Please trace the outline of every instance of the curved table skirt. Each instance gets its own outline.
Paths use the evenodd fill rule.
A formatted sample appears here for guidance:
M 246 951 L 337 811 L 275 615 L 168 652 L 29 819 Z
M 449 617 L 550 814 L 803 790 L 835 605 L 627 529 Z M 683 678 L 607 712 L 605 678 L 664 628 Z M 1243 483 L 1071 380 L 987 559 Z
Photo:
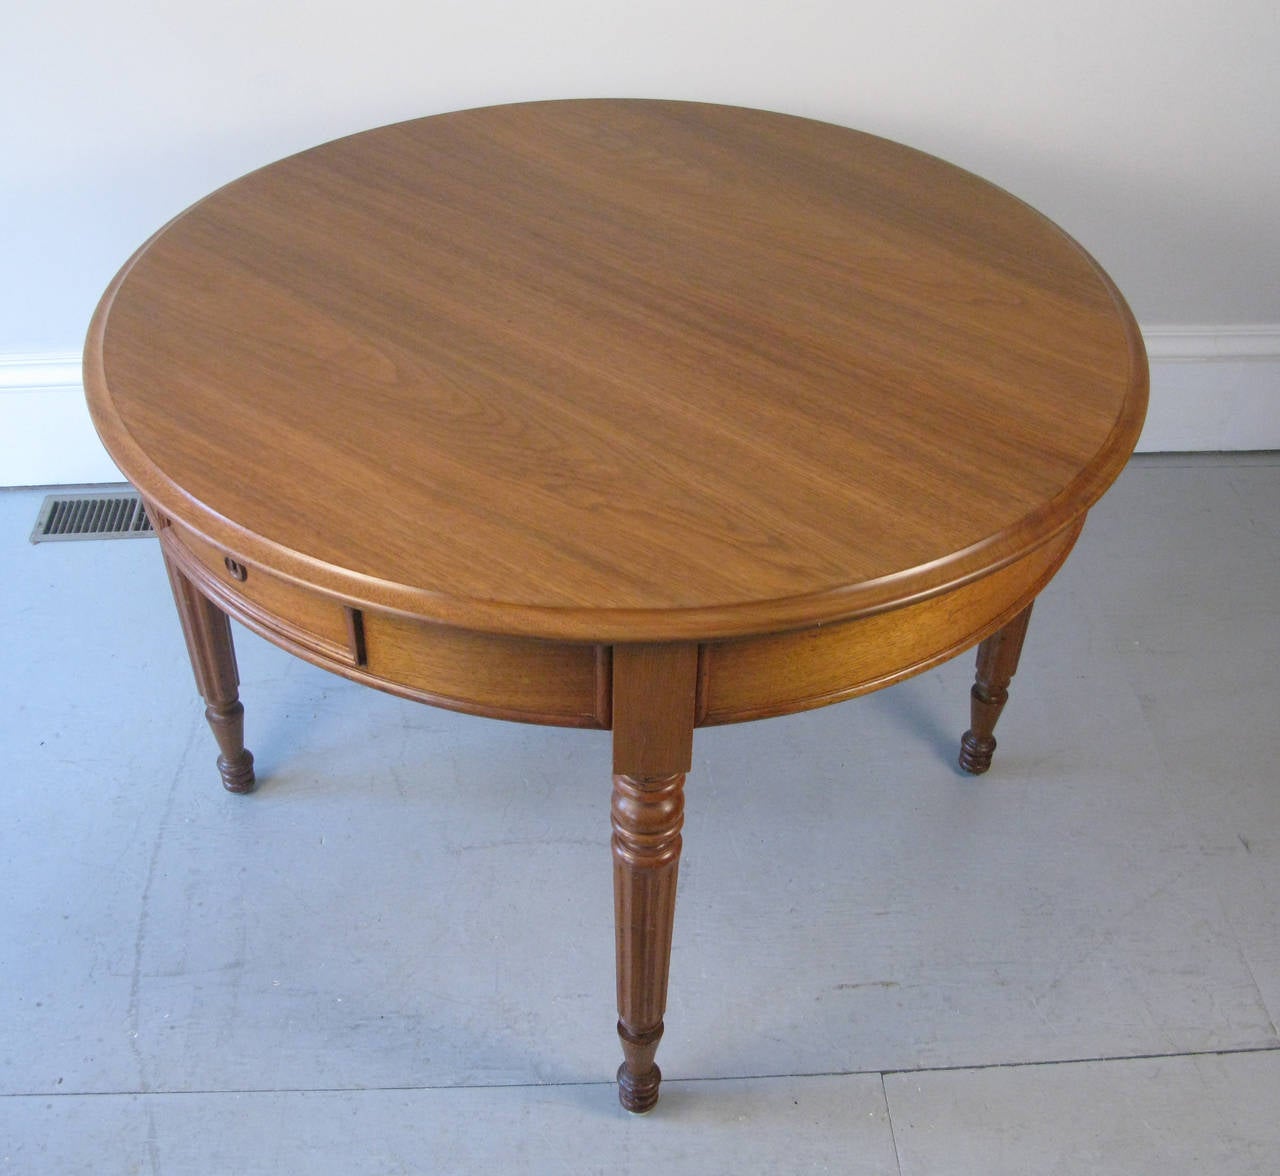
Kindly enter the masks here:
M 366 608 L 245 563 L 152 508 L 166 558 L 210 601 L 252 630 L 296 656 L 363 684 L 427 704 L 484 716 L 547 725 L 608 729 L 612 726 L 612 649 L 601 645 L 520 638 L 462 630 L 411 617 Z M 886 611 L 799 630 L 699 644 L 696 726 L 752 720 L 823 706 L 888 686 L 959 654 L 994 633 L 1025 609 L 1062 565 L 1082 529 L 1083 516 L 1037 548 L 999 569 L 937 594 Z

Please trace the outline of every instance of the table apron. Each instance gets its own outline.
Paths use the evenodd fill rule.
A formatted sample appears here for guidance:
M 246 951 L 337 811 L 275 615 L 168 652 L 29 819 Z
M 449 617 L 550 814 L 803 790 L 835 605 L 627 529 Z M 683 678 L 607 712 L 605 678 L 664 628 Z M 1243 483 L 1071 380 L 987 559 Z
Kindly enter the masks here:
M 1031 603 L 1064 562 L 1083 527 L 1083 517 L 1039 547 L 994 572 L 937 595 L 887 611 L 797 631 L 705 644 L 701 650 L 697 725 L 714 725 L 769 717 L 827 705 L 882 688 L 950 659 L 999 629 Z
M 349 602 L 246 563 L 153 509 L 165 555 L 219 608 L 271 642 L 312 663 L 366 685 L 429 704 L 485 716 L 540 724 L 607 729 L 611 727 L 612 654 L 609 645 L 515 637 L 462 630 Z M 1034 550 L 998 570 L 927 599 L 863 617 L 786 632 L 699 643 L 696 724 L 702 726 L 757 719 L 822 706 L 890 685 L 958 654 L 993 633 L 1030 603 L 1063 563 L 1080 532 L 1083 517 Z

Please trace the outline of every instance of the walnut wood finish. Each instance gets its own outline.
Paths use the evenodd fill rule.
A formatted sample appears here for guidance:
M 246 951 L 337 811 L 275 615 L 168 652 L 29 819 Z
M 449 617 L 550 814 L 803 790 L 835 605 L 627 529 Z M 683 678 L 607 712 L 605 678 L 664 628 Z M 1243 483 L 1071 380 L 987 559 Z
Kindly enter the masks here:
M 232 183 L 173 221 L 134 256 L 107 292 L 89 333 L 85 374 L 93 417 L 112 455 L 150 500 L 241 561 L 353 603 L 474 631 L 588 642 L 719 639 L 863 616 L 963 583 L 1037 547 L 1087 510 L 1125 463 L 1145 408 L 1146 362 L 1134 319 L 1093 259 L 1045 218 L 977 177 L 899 145 L 829 124 L 725 107 L 671 102 L 589 101 L 516 105 L 444 115 L 371 131 L 305 152 Z
M 220 750 L 217 764 L 225 789 L 235 793 L 248 793 L 255 789 L 253 756 L 244 746 L 244 710 L 238 696 L 239 679 L 229 621 L 226 615 L 198 590 L 176 565 L 166 557 L 165 563 L 199 692 L 206 703 L 206 717 Z
M 996 745 L 994 729 L 1008 698 L 1008 687 L 1017 669 L 1033 606 L 1029 605 L 1002 628 L 984 640 L 978 649 L 976 679 L 971 689 L 971 726 L 962 736 L 959 763 L 962 769 L 972 774 L 982 774 L 990 768 Z
M 522 721 L 614 729 L 613 813 L 623 1105 L 642 1111 L 655 1103 L 683 801 L 693 727 L 786 713 L 878 688 L 982 641 L 965 765 L 985 768 L 1031 601 L 1068 555 L 1089 509 L 1124 466 L 1146 409 L 1146 361 L 1136 324 L 1114 286 L 1084 250 L 1036 212 L 975 176 L 905 147 L 843 128 L 759 111 L 678 102 L 569 101 L 471 110 L 382 128 L 306 151 L 228 185 L 174 220 L 138 251 L 107 290 L 89 331 L 84 368 L 90 408 L 107 449 L 154 509 L 200 691 L 206 696 L 228 786 L 252 786 L 226 614 L 300 656 L 359 682 L 438 705 Z

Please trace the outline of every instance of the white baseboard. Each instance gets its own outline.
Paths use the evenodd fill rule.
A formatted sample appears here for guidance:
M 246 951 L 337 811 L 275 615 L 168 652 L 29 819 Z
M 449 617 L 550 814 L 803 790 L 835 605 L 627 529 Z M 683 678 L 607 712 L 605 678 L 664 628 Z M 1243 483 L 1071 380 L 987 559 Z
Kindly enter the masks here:
M 91 484 L 125 480 L 97 438 L 87 411 L 81 379 L 81 357 L 74 353 L 50 353 L 38 355 L 0 355 L 0 486 Z
M 1141 452 L 1280 450 L 1280 325 L 1257 326 L 1152 327 L 1143 330 L 1151 363 L 1151 400 L 1147 421 L 1137 449 Z M 78 353 L 50 353 L 37 355 L 0 355 L 0 486 L 88 484 L 123 480 L 98 440 L 85 409 Z
M 1143 328 L 1151 369 L 1151 397 L 1147 420 L 1138 448 L 1141 452 L 1280 450 L 1280 325 L 1257 326 L 1153 327 Z

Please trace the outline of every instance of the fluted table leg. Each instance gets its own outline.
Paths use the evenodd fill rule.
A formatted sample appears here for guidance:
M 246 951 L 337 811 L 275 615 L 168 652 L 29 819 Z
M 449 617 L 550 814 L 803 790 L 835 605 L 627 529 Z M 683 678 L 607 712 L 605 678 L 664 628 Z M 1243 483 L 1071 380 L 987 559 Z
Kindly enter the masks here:
M 996 744 L 994 729 L 1008 698 L 1008 687 L 1017 668 L 1033 606 L 1029 606 L 978 646 L 976 679 L 971 691 L 971 726 L 962 736 L 959 764 L 964 771 L 973 774 L 981 774 L 989 769 Z
M 663 645 L 616 646 L 613 653 L 614 780 L 612 802 L 619 1034 L 625 1058 L 618 1072 L 618 1094 L 624 1109 L 645 1112 L 657 1103 L 661 1073 L 654 1059 L 663 1030 L 683 816 L 683 782 L 690 765 L 696 696 L 697 645 Z
M 243 744 L 243 707 L 238 698 L 239 681 L 230 624 L 226 615 L 204 596 L 166 555 L 166 565 L 198 689 L 206 704 L 206 717 L 220 749 L 217 762 L 224 787 L 230 792 L 247 793 L 255 788 L 253 757 Z

